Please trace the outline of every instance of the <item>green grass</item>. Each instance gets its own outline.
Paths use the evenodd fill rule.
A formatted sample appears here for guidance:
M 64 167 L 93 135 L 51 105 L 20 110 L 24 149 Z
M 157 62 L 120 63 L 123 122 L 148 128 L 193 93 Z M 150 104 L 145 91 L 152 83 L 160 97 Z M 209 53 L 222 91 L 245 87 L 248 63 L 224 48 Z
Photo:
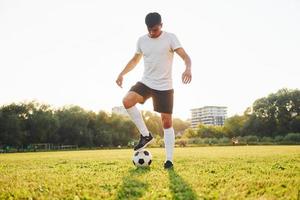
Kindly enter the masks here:
M 259 199 L 298 199 L 300 187 L 300 146 L 238 146 L 234 147 L 209 147 L 175 148 L 175 167 L 173 171 L 163 170 L 164 149 L 158 148 L 149 149 L 153 156 L 153 163 L 149 169 L 135 169 L 131 161 L 133 151 L 128 149 L 116 150 L 75 151 L 57 152 L 0 154 L 0 199 L 148 199 Z

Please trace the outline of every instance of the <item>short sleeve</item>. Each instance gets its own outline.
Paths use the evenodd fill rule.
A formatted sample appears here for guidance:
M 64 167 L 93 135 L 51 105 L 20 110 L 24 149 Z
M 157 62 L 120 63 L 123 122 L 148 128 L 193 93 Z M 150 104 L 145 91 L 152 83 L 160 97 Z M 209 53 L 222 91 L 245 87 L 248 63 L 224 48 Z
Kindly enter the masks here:
M 140 40 L 139 38 L 136 44 L 136 54 L 142 54 L 142 51 L 140 45 Z
M 182 47 L 182 46 L 178 39 L 176 35 L 171 33 L 170 35 L 171 39 L 171 47 L 173 51 L 181 47 Z

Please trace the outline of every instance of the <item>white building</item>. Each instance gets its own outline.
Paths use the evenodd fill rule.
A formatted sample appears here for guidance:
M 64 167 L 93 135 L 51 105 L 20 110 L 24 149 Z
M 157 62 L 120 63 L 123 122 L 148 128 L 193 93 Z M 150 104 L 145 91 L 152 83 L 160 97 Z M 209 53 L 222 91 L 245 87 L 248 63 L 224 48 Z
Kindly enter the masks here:
M 191 127 L 193 128 L 197 127 L 197 125 L 201 123 L 207 125 L 216 125 L 223 126 L 227 115 L 227 107 L 221 106 L 203 106 L 205 107 L 191 109 L 191 117 L 190 121 L 191 123 Z
M 127 110 L 123 107 L 125 106 L 117 106 L 112 108 L 112 113 L 115 113 L 116 114 L 128 116 Z

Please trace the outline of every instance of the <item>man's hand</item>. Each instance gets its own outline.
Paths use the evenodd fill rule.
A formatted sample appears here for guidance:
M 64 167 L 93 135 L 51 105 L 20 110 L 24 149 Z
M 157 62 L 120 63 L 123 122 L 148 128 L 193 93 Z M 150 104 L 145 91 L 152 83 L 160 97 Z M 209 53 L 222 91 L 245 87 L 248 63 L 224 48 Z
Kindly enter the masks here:
M 123 78 L 123 76 L 121 75 L 119 75 L 116 81 L 117 85 L 122 88 Z
M 185 85 L 186 84 L 190 83 L 192 79 L 191 66 L 191 60 L 187 53 L 185 51 L 182 47 L 179 48 L 174 51 L 184 60 L 186 67 L 186 69 L 182 75 L 182 81 Z
M 185 84 L 189 84 L 191 82 L 192 78 L 192 76 L 191 69 L 186 69 L 182 75 L 182 82 Z
M 133 57 L 128 63 L 126 66 L 119 75 L 116 81 L 117 85 L 122 88 L 123 78 L 123 76 L 132 70 L 138 63 L 142 57 L 142 54 L 138 53 L 136 53 Z

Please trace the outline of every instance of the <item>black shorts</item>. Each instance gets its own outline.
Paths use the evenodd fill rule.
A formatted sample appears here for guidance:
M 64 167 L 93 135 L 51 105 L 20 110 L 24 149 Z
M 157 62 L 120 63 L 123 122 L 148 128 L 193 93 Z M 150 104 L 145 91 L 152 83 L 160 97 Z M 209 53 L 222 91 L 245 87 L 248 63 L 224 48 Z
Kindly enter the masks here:
M 140 82 L 137 82 L 134 86 L 133 85 L 129 91 L 132 91 L 137 93 L 142 96 L 143 96 L 144 100 L 145 101 L 141 103 L 143 104 L 148 98 L 152 97 L 153 103 L 154 111 L 161 113 L 165 113 L 172 114 L 173 108 L 173 99 L 174 91 L 173 89 L 169 90 L 162 90 L 164 91 L 159 90 L 155 90 L 150 88 L 144 84 Z

